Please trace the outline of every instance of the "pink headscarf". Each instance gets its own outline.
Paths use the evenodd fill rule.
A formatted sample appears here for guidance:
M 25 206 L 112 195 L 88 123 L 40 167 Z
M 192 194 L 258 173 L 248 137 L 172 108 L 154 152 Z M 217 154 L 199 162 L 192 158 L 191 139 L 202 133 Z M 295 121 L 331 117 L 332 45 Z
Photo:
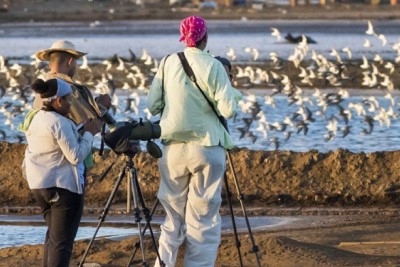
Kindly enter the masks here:
M 196 46 L 196 42 L 200 40 L 205 36 L 207 29 L 206 24 L 203 18 L 196 16 L 189 16 L 182 21 L 180 27 L 181 37 L 179 41 L 184 41 L 187 47 L 194 47 Z

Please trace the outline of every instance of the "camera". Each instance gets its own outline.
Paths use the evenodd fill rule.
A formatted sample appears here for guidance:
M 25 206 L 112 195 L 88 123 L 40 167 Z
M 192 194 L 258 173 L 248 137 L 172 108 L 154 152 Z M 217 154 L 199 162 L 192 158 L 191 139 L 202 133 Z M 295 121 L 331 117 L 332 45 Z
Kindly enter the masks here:
M 138 121 L 116 121 L 108 112 L 104 112 L 99 116 L 108 126 L 110 130 L 109 132 L 103 134 L 104 141 L 115 153 L 119 154 L 123 153 L 129 155 L 135 154 L 137 152 L 135 147 L 139 140 L 148 141 L 146 146 L 149 154 L 156 158 L 160 158 L 162 154 L 161 150 L 156 143 L 152 142 L 151 139 L 158 139 L 161 135 L 161 128 L 158 124 L 148 121 L 144 121 L 141 119 Z

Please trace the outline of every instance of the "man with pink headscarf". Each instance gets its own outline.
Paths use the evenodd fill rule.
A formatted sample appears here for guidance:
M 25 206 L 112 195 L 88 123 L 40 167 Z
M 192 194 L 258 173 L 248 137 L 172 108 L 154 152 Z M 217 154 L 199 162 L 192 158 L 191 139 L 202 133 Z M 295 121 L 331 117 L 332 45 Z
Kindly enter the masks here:
M 206 96 L 219 114 L 227 118 L 232 117 L 242 96 L 239 91 L 232 87 L 228 76 L 222 64 L 210 54 L 204 51 L 208 40 L 206 21 L 196 16 L 190 16 L 183 20 L 180 27 L 181 36 L 180 40 L 186 44 L 184 54 L 196 77 L 198 83 L 205 96 L 199 90 L 185 72 L 177 53 L 164 58 L 150 88 L 147 105 L 153 115 L 160 114 L 161 137 L 163 145 L 163 156 L 159 162 L 159 167 L 161 179 L 158 197 L 166 212 L 166 218 L 161 228 L 161 234 L 159 242 L 159 250 L 161 258 L 168 267 L 174 266 L 180 245 L 186 240 L 186 252 L 183 265 L 188 267 L 199 266 L 214 266 L 221 235 L 221 218 L 219 214 L 222 181 L 226 165 L 226 149 L 234 148 L 234 143 L 205 98 Z M 157 261 L 156 266 L 161 266 Z

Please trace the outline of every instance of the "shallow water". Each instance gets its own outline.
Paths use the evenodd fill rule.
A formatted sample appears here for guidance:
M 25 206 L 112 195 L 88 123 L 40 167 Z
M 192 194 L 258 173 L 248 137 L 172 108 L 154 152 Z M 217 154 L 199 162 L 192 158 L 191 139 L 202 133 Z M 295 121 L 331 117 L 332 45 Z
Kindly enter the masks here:
M 38 244 L 43 244 L 45 237 L 47 227 L 43 226 L 30 226 L 26 225 L 22 226 L 12 225 L 0 225 L 0 248 L 18 246 L 29 244 L 31 245 Z M 97 237 L 101 237 L 123 235 L 132 235 L 137 233 L 136 228 L 127 228 L 105 227 L 101 227 L 98 233 Z M 79 227 L 77 235 L 76 240 L 90 238 L 94 235 L 95 227 Z
M 0 222 L 8 224 L 4 225 L 0 225 L 0 248 L 18 246 L 29 244 L 31 245 L 43 243 L 47 228 L 43 226 L 17 225 L 12 225 L 18 222 L 20 223 L 29 224 L 29 222 L 40 222 L 45 223 L 37 216 L 23 216 L 1 215 L 0 218 Z M 124 237 L 130 235 L 136 235 L 138 231 L 137 225 L 132 223 L 135 219 L 125 216 L 116 217 L 112 216 L 108 216 L 106 222 L 124 225 L 124 227 L 121 226 L 117 227 L 101 226 L 97 235 L 96 238 L 106 237 L 109 238 L 113 238 Z M 249 217 L 249 222 L 252 230 L 259 230 L 287 224 L 296 219 L 289 217 L 277 217 L 263 216 L 261 217 Z M 95 227 L 81 226 L 78 230 L 76 240 L 92 238 L 96 228 Z M 231 216 L 222 216 L 222 232 L 231 232 L 233 231 L 232 227 Z M 235 217 L 235 221 L 237 226 L 238 232 L 242 232 L 247 231 L 247 226 L 244 217 Z M 98 220 L 90 217 L 84 217 L 81 222 L 90 223 L 94 223 L 97 225 Z M 161 217 L 154 217 L 151 224 L 162 224 L 163 218 Z M 160 233 L 156 229 L 153 234 L 157 235 Z M 131 226 L 126 226 L 126 224 L 131 224 Z
M 314 115 L 315 121 L 309 123 L 309 129 L 306 136 L 303 131 L 297 134 L 298 130 L 295 125 L 292 127 L 288 126 L 284 133 L 270 129 L 265 137 L 258 129 L 259 121 L 254 121 L 249 128 L 257 138 L 253 144 L 253 139 L 247 136 L 240 138 L 239 128 L 244 126 L 243 118 L 250 118 L 251 114 L 243 112 L 239 107 L 236 118 L 228 121 L 230 132 L 236 145 L 240 147 L 245 147 L 256 150 L 274 150 L 275 146 L 270 140 L 276 137 L 279 143 L 279 150 L 287 150 L 303 152 L 315 149 L 322 152 L 333 151 L 339 148 L 346 149 L 355 152 L 367 152 L 400 150 L 400 121 L 391 117 L 391 123 L 388 128 L 384 123 L 381 127 L 376 120 L 371 134 L 364 134 L 362 129 L 369 129 L 363 115 L 358 116 L 354 110 L 349 108 L 349 103 L 360 103 L 375 94 L 380 106 L 373 112 L 368 111 L 365 105 L 366 114 L 373 117 L 379 114 L 381 108 L 387 110 L 390 105 L 390 100 L 384 97 L 381 91 L 368 91 L 368 95 L 361 90 L 352 91 L 352 95 L 340 104 L 351 111 L 352 116 L 349 122 L 350 132 L 344 139 L 342 129 L 345 125 L 344 121 L 338 115 L 338 109 L 334 106 L 328 108 L 324 116 L 315 114 L 321 109 L 316 102 L 316 98 L 312 96 L 313 91 L 304 93 L 305 97 L 309 97 L 313 103 L 306 105 Z M 289 105 L 286 96 L 282 95 L 274 96 L 275 108 L 265 104 L 264 95 L 271 94 L 271 90 L 260 90 L 256 92 L 245 92 L 244 102 L 249 102 L 249 99 L 255 97 L 270 125 L 277 122 L 281 122 L 287 117 L 292 117 L 300 108 L 295 104 Z M 124 112 L 126 105 L 126 96 L 118 95 L 120 110 L 114 117 L 119 121 L 142 118 L 149 116 L 144 112 L 146 107 L 145 103 L 146 99 L 142 96 L 136 113 L 132 110 Z M 5 124 L 7 116 L 0 112 L 0 130 L 4 131 L 6 135 L 5 140 L 9 142 L 17 142 L 23 135 L 17 131 L 17 127 L 27 111 L 12 118 L 12 126 Z M 335 114 L 338 122 L 338 130 L 335 137 L 329 141 L 325 140 L 328 133 L 327 124 Z M 394 111 L 398 117 L 400 96 L 394 95 Z M 13 101 L 11 96 L 0 98 L 0 107 L 6 102 L 18 103 L 18 99 Z M 285 132 L 292 132 L 290 139 L 285 142 Z M 99 147 L 100 139 L 95 139 L 95 146 Z M 147 117 L 154 122 L 159 117 Z M 21 138 L 24 143 L 25 138 Z
M 223 21 L 208 21 L 209 33 L 208 48 L 213 55 L 225 55 L 229 46 L 235 49 L 239 61 L 247 62 L 252 61 L 252 56 L 244 51 L 245 47 L 257 48 L 260 52 L 259 60 L 268 60 L 270 52 L 275 51 L 283 58 L 287 58 L 293 51 L 295 45 L 286 43 L 284 39 L 277 41 L 275 37 L 271 36 L 271 27 L 279 28 L 283 37 L 289 32 L 295 35 L 306 34 L 318 42 L 310 45 L 310 50 L 315 50 L 328 58 L 332 47 L 339 51 L 344 47 L 348 47 L 353 51 L 353 59 L 363 56 L 371 57 L 377 52 L 384 58 L 394 58 L 395 54 L 392 48 L 393 44 L 400 41 L 400 20 L 382 21 L 373 21 L 376 33 L 386 35 L 388 42 L 384 47 L 377 37 L 366 35 L 367 25 L 366 21 L 343 20 L 335 21 L 314 20 L 310 21 L 257 21 L 225 20 Z M 128 48 L 132 49 L 140 57 L 142 49 L 146 49 L 150 55 L 158 59 L 168 54 L 182 50 L 183 46 L 179 41 L 179 21 L 132 21 L 100 22 L 95 26 L 90 26 L 89 22 L 57 23 L 13 23 L 0 25 L 0 55 L 22 59 L 26 59 L 38 50 L 46 48 L 57 39 L 67 39 L 73 42 L 79 49 L 88 53 L 89 60 L 109 57 L 116 53 L 121 56 L 129 56 Z M 373 47 L 367 48 L 363 46 L 365 38 L 370 40 Z

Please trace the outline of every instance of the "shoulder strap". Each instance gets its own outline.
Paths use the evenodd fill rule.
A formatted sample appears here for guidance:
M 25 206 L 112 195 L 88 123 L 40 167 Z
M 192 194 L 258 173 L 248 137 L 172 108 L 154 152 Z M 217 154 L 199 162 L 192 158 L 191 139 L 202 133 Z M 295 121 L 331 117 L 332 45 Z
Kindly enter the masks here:
M 182 64 L 183 68 L 185 72 L 188 76 L 195 84 L 196 86 L 204 97 L 215 114 L 221 123 L 227 131 L 228 131 L 225 118 L 219 115 L 214 106 L 205 94 L 204 92 L 198 84 L 194 73 L 187 60 L 184 54 L 184 52 L 179 52 L 178 55 Z
M 197 87 L 199 87 L 197 83 L 197 81 L 195 75 L 186 58 L 184 52 L 179 52 L 178 55 L 179 57 L 185 72 L 191 80 L 195 83 Z M 200 88 L 199 89 L 203 92 Z

